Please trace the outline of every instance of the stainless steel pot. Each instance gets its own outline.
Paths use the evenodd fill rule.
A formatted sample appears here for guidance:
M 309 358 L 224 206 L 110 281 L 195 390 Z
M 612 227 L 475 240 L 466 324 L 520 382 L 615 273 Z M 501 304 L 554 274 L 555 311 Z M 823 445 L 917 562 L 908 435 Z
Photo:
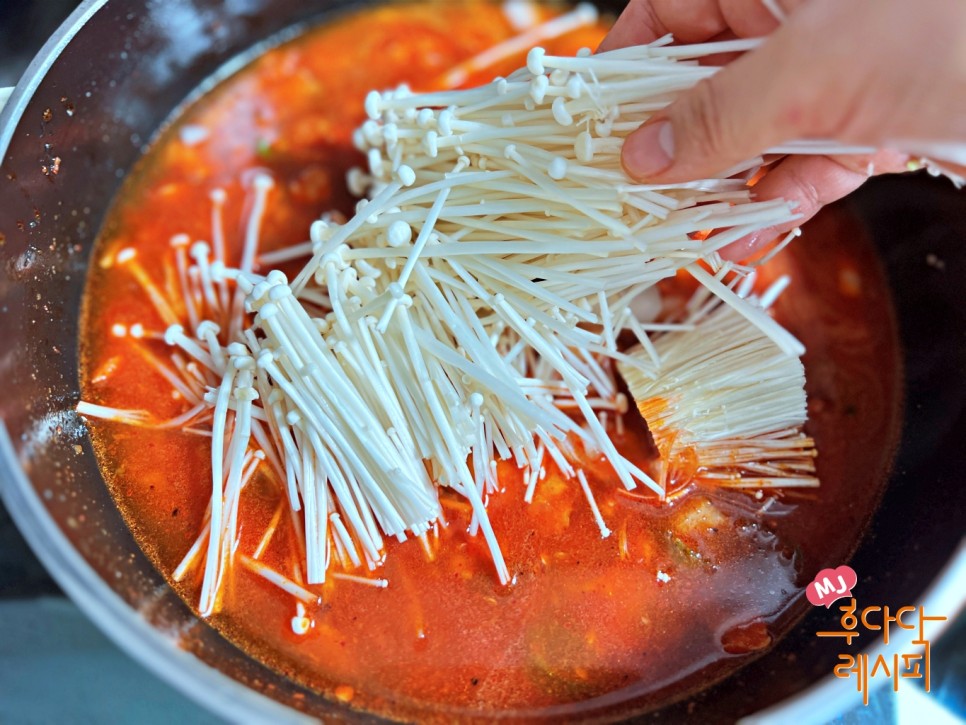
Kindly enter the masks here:
M 0 415 L 0 493 L 26 538 L 63 589 L 123 649 L 186 694 L 231 721 L 346 716 L 347 712 L 252 660 L 196 618 L 171 590 L 135 545 L 103 482 L 83 424 L 72 411 L 78 397 L 77 360 L 78 312 L 93 241 L 120 182 L 164 120 L 204 80 L 222 71 L 254 46 L 290 27 L 360 3 L 334 0 L 86 0 L 45 45 L 0 113 Z M 851 565 L 860 573 L 862 601 L 897 606 L 916 600 L 953 619 L 966 599 L 966 552 L 964 545 L 966 446 L 966 198 L 942 182 L 920 176 L 872 182 L 839 207 L 860 220 L 880 249 L 889 274 L 903 335 L 907 400 L 904 432 L 894 474 L 871 527 Z M 838 647 L 813 635 L 829 623 L 823 611 L 812 612 L 776 649 L 719 685 L 658 713 L 673 720 L 728 721 L 766 709 L 762 717 L 817 721 L 855 702 L 853 684 L 828 678 Z M 51 173 L 53 159 L 60 157 L 59 172 Z

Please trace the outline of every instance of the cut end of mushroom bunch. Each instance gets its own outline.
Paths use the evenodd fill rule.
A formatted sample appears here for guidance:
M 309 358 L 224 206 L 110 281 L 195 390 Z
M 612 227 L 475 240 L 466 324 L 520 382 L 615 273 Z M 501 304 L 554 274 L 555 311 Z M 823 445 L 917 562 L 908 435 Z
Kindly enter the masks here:
M 652 435 L 661 460 L 658 481 L 668 496 L 692 482 L 749 490 L 817 487 L 815 441 L 802 431 L 807 417 L 804 367 L 797 353 L 780 347 L 744 314 L 745 309 L 715 300 L 703 305 L 696 299 L 689 305 L 693 311 L 686 323 L 654 339 L 649 349 L 639 344 L 627 354 L 641 364 L 634 366 L 619 361 L 618 367 Z M 761 299 L 747 298 L 761 314 L 774 295 L 767 291 Z

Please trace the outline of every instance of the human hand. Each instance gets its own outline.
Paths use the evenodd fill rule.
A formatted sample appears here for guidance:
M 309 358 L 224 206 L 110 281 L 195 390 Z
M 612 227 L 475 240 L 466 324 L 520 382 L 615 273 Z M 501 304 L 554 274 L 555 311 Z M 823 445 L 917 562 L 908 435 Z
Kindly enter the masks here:
M 797 203 L 802 223 L 825 204 L 847 195 L 873 174 L 906 170 L 910 157 L 966 148 L 966 3 L 961 0 L 632 0 L 601 46 L 602 50 L 649 42 L 670 32 L 681 42 L 699 42 L 720 37 L 769 35 L 760 47 L 737 58 L 659 113 L 626 140 L 622 155 L 625 169 L 634 178 L 650 181 L 675 181 L 705 177 L 792 139 L 820 139 L 884 149 L 874 154 L 859 156 L 790 156 L 779 161 L 754 188 L 755 198 L 765 200 L 781 197 Z M 745 258 L 787 229 L 767 229 L 724 250 L 724 257 Z M 777 1 L 788 17 L 782 24 L 772 11 Z

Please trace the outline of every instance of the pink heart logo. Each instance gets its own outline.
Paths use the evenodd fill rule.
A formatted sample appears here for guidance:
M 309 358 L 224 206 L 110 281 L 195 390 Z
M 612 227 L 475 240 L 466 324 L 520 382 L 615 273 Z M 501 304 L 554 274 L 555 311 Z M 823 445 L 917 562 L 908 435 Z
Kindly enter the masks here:
M 857 582 L 856 572 L 850 567 L 845 564 L 834 569 L 822 569 L 815 578 L 806 588 L 806 596 L 809 602 L 816 606 L 824 605 L 827 609 L 837 600 L 851 596 L 851 591 Z

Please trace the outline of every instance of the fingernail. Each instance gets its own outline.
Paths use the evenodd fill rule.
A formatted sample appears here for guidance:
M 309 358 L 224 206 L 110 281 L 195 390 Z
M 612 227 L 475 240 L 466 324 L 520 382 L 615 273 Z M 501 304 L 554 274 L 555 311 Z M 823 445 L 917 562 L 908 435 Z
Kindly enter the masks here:
M 672 125 L 667 120 L 647 125 L 631 134 L 626 140 L 623 148 L 622 159 L 625 169 L 631 177 L 644 178 L 655 176 L 672 166 L 675 146 Z

